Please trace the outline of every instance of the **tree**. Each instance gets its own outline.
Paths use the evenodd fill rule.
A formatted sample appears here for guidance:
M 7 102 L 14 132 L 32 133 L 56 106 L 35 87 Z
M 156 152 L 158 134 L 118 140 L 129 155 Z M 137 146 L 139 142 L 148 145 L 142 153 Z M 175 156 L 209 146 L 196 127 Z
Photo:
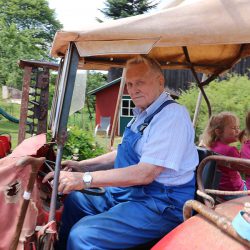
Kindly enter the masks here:
M 102 73 L 97 71 L 89 71 L 87 81 L 87 87 L 86 91 L 88 92 L 95 89 L 99 87 L 105 83 L 107 79 L 105 74 Z
M 21 88 L 22 84 L 22 73 L 17 64 L 19 59 L 51 60 L 52 60 L 49 56 L 49 48 L 54 36 L 56 30 L 61 29 L 62 25 L 56 20 L 54 10 L 50 9 L 46 0 L 7 0 L 9 1 L 0 0 L 0 4 L 1 8 L 0 13 L 0 80 L 2 84 Z
M 126 17 L 133 16 L 145 13 L 154 8 L 156 8 L 159 2 L 146 0 L 107 0 L 105 3 L 105 7 L 101 10 L 102 9 L 98 9 L 107 17 L 113 19 L 125 18 Z M 111 81 L 121 77 L 122 73 L 122 69 L 118 68 L 111 68 L 108 73 L 108 81 Z M 101 21 L 100 19 L 97 20 Z
M 210 101 L 212 109 L 212 113 L 216 114 L 223 111 L 232 111 L 240 118 L 242 127 L 243 129 L 244 125 L 246 112 L 250 110 L 248 94 L 250 90 L 250 79 L 246 76 L 239 76 L 234 74 L 232 75 L 228 75 L 228 78 L 222 81 L 218 82 L 217 80 L 210 83 L 209 86 L 205 87 L 205 91 Z M 179 103 L 184 105 L 187 107 L 192 118 L 194 114 L 195 110 L 196 102 L 199 91 L 199 89 L 195 86 L 182 93 L 178 101 Z M 198 141 L 200 136 L 205 128 L 206 124 L 208 120 L 208 113 L 206 104 L 203 97 L 201 108 L 199 113 L 197 125 L 196 130 L 196 141 Z
M 154 8 L 157 7 L 157 6 L 159 2 L 154 1 L 142 0 L 107 0 L 105 3 L 105 8 L 101 10 L 100 10 L 106 17 L 114 19 L 124 18 L 127 17 L 141 14 L 145 13 Z

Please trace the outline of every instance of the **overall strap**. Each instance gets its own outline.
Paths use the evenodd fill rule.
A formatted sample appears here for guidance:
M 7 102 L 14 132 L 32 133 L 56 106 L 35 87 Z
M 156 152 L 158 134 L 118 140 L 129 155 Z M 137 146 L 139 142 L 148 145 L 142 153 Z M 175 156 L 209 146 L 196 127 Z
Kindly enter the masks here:
M 173 100 L 168 100 L 166 101 L 157 109 L 150 115 L 146 118 L 145 119 L 143 123 L 137 127 L 138 131 L 142 133 L 140 134 L 143 134 L 144 129 L 147 127 L 155 115 L 161 111 L 164 107 L 172 103 L 177 103 Z

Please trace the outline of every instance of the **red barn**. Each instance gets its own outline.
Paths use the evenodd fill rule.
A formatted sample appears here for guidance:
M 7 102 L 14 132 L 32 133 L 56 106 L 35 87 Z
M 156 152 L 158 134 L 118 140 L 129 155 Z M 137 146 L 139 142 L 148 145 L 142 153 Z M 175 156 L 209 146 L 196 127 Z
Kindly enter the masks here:
M 96 113 L 96 125 L 100 124 L 101 118 L 102 117 L 110 117 L 111 119 L 111 126 L 112 126 L 115 109 L 118 96 L 121 78 L 119 78 L 107 84 L 89 92 L 88 94 L 95 95 L 96 97 L 96 107 L 95 105 Z M 132 110 L 134 107 L 134 105 L 127 91 L 126 86 L 125 86 L 120 109 L 117 128 L 116 135 L 122 136 L 122 135 L 127 124 L 132 118 L 133 116 Z M 110 132 L 112 128 L 110 126 Z

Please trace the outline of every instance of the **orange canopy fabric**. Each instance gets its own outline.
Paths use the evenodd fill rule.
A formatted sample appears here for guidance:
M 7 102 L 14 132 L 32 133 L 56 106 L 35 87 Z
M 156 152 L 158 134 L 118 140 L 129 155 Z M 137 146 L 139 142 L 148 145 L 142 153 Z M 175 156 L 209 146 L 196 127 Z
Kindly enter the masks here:
M 78 67 L 84 69 L 98 69 L 107 70 L 111 67 L 123 67 L 127 59 L 137 54 L 148 54 L 158 60 L 161 64 L 163 69 L 177 69 L 190 68 L 190 63 L 187 59 L 183 50 L 183 46 L 187 47 L 190 60 L 196 71 L 208 74 L 213 74 L 222 72 L 232 67 L 239 59 L 250 55 L 250 0 L 184 0 L 172 5 L 168 8 L 162 10 L 155 13 L 139 15 L 122 19 L 105 22 L 81 31 L 58 31 L 55 36 L 51 52 L 52 56 L 57 57 L 64 57 L 70 42 L 73 42 L 76 46 L 81 59 Z

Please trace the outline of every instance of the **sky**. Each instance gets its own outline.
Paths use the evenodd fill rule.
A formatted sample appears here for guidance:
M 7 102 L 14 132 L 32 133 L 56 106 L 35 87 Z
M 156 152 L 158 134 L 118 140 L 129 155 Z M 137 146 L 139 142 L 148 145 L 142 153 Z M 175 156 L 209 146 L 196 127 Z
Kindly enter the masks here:
M 76 30 L 83 29 L 98 22 L 94 19 L 97 17 L 103 20 L 105 19 L 101 12 L 97 9 L 103 9 L 105 0 L 48 0 L 49 6 L 50 8 L 55 9 L 57 19 L 63 24 L 65 30 Z M 158 8 L 160 8 L 168 2 L 173 0 L 161 0 Z

